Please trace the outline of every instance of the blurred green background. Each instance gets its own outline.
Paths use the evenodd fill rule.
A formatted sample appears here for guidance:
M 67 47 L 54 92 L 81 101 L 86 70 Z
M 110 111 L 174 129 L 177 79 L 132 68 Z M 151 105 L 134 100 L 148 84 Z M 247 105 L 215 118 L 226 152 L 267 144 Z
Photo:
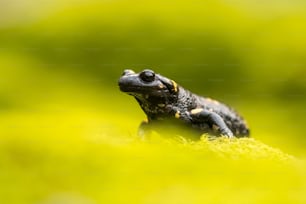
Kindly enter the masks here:
M 124 69 L 128 68 L 138 71 L 149 68 L 176 81 L 186 88 L 201 95 L 217 99 L 234 107 L 248 120 L 253 138 L 299 158 L 306 157 L 305 123 L 306 81 L 306 2 L 298 0 L 286 1 L 223 0 L 209 1 L 192 0 L 188 1 L 87 0 L 42 0 L 38 1 L 2 0 L 0 6 L 0 137 L 1 196 L 3 203 L 101 203 L 105 199 L 118 203 L 129 200 L 133 203 L 180 203 L 176 192 L 191 203 L 197 203 L 197 199 L 189 200 L 202 190 L 196 189 L 205 177 L 193 180 L 200 175 L 197 171 L 186 187 L 182 184 L 169 188 L 182 173 L 172 173 L 183 164 L 175 155 L 181 155 L 179 148 L 171 151 L 165 160 L 161 152 L 167 154 L 168 147 L 132 147 L 138 125 L 145 116 L 132 98 L 118 91 L 117 81 Z M 227 203 L 217 196 L 218 186 L 211 180 L 207 183 L 214 186 L 209 190 L 211 197 L 201 197 L 200 201 L 212 203 Z M 167 158 L 175 162 L 155 179 L 150 176 L 157 174 L 147 169 L 144 174 L 139 168 L 148 165 L 153 168 L 169 162 Z M 153 188 L 158 189 L 158 181 L 169 187 L 151 197 L 146 197 Z M 195 168 L 205 168 L 196 164 L 197 158 L 189 158 L 181 159 Z M 229 203 L 237 198 L 230 193 L 229 187 L 223 187 L 223 192 L 228 198 Z M 290 194 L 288 202 L 303 203 L 302 197 Z M 130 189 L 133 180 L 130 176 L 143 178 L 135 189 Z M 249 195 L 264 189 L 242 192 L 245 197 L 239 197 L 242 204 Z M 291 192 L 298 180 L 297 175 L 291 172 L 292 181 Z M 246 184 L 239 180 L 233 193 Z M 298 189 L 305 190 L 306 181 L 305 177 Z M 212 173 L 218 165 L 210 161 Z M 257 175 L 251 183 L 265 178 Z M 254 199 L 254 203 L 264 203 L 261 199 Z M 278 178 L 272 177 L 271 182 L 277 182 Z M 256 174 L 265 175 L 260 169 Z M 137 198 L 141 194 L 146 201 Z M 120 171 L 123 162 L 126 168 Z M 237 168 L 230 165 L 234 173 Z M 195 157 L 202 154 L 190 153 Z M 262 187 L 260 182 L 254 186 Z M 185 173 L 183 178 L 190 179 Z M 120 179 L 128 184 L 119 183 Z M 283 194 L 289 189 L 282 189 Z

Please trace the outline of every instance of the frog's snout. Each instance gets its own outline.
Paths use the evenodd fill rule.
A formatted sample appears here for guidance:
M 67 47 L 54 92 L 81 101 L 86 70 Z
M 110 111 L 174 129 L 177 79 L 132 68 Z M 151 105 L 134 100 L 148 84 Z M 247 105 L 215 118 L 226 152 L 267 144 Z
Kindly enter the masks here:
M 134 71 L 129 69 L 125 69 L 122 74 L 118 81 L 118 84 L 121 91 L 125 92 L 130 91 L 130 87 L 133 87 L 134 86 L 136 81 L 135 78 L 138 76 L 136 76 Z
M 133 70 L 129 69 L 125 69 L 122 74 L 122 76 L 131 75 L 131 74 L 135 74 L 135 72 Z

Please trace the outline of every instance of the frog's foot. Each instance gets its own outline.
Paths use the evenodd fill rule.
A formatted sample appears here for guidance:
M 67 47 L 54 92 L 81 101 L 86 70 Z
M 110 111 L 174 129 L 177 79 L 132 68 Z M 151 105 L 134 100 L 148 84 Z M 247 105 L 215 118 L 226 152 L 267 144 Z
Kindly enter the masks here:
M 212 126 L 212 130 L 217 133 L 221 135 L 227 136 L 229 138 L 233 138 L 234 136 L 232 132 L 227 126 L 224 121 L 223 118 L 216 113 L 206 110 L 205 110 L 201 108 L 199 108 L 191 110 L 189 116 L 190 116 L 192 121 L 200 122 L 204 123 L 208 123 L 211 128 Z

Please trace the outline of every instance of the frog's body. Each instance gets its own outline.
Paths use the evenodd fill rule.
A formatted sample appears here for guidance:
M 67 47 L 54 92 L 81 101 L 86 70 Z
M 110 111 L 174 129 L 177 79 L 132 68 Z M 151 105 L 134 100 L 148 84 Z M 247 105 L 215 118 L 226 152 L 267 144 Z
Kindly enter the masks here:
M 233 109 L 217 101 L 194 94 L 178 85 L 174 81 L 155 73 L 151 70 L 145 70 L 139 73 L 138 74 L 131 70 L 125 70 L 119 81 L 120 90 L 134 96 L 147 116 L 147 121 L 142 123 L 140 127 L 140 132 L 143 132 L 156 124 L 169 124 L 166 122 L 171 121 L 171 124 L 176 124 L 196 130 L 200 133 L 207 133 L 218 136 L 221 135 L 231 137 L 235 136 L 240 137 L 245 137 L 249 136 L 249 130 L 243 118 L 236 113 Z

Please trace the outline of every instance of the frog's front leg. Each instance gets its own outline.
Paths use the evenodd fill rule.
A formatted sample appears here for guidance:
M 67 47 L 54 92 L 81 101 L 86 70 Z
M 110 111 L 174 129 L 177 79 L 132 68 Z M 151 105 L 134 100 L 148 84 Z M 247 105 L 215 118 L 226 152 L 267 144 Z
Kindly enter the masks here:
M 223 119 L 220 115 L 211 111 L 205 110 L 201 108 L 197 108 L 192 110 L 189 113 L 189 115 L 192 121 L 199 122 L 208 123 L 208 124 L 213 130 L 218 132 L 220 135 L 224 135 L 232 139 L 233 135 L 232 131 L 228 128 Z

